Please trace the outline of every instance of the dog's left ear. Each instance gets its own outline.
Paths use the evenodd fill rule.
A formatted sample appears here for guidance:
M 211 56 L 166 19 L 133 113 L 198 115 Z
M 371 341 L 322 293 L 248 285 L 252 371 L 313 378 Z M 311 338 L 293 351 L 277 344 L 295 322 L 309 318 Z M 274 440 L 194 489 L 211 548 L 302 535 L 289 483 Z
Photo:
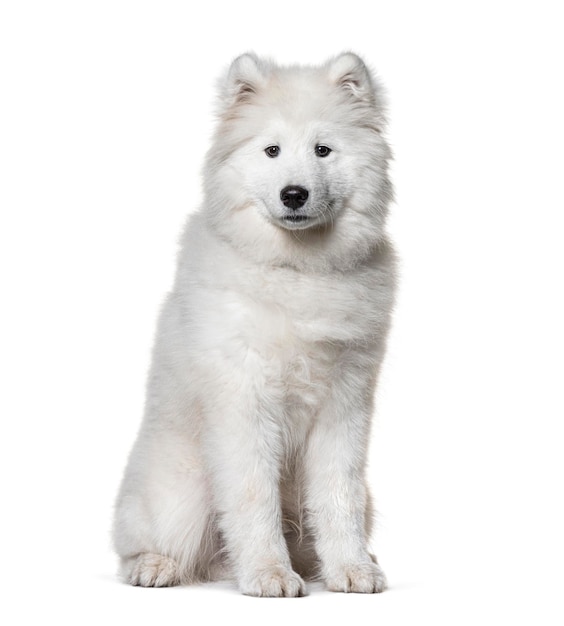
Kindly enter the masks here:
M 375 86 L 373 78 L 362 59 L 357 55 L 351 52 L 345 52 L 331 59 L 327 64 L 329 77 L 335 86 L 345 90 L 357 99 L 369 102 L 374 102 L 375 98 Z

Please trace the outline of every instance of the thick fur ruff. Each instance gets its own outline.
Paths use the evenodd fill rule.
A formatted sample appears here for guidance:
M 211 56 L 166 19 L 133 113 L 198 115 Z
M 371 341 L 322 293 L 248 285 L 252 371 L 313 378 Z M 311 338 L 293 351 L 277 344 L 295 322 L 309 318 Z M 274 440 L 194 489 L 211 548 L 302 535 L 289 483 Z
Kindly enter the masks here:
M 130 457 L 116 505 L 114 541 L 124 579 L 134 585 L 161 586 L 228 577 L 234 578 L 243 593 L 260 596 L 297 596 L 305 594 L 304 578 L 319 577 L 333 591 L 378 592 L 385 588 L 385 577 L 367 547 L 371 523 L 371 506 L 364 475 L 376 378 L 384 353 L 394 292 L 394 255 L 383 228 L 392 191 L 387 175 L 390 152 L 383 135 L 385 124 L 381 88 L 358 56 L 345 52 L 319 67 L 280 67 L 248 53 L 235 60 L 221 81 L 217 131 L 204 168 L 205 199 L 200 211 L 191 217 L 184 232 L 175 283 L 162 309 L 155 342 L 143 422 Z

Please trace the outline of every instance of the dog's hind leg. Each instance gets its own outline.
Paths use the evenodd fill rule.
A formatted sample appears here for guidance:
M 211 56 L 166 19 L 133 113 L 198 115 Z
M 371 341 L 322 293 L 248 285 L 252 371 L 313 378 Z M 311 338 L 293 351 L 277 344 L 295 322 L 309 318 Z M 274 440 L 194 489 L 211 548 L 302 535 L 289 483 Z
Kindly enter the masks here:
M 197 453 L 187 437 L 175 431 L 154 431 L 149 438 L 143 431 L 134 449 L 117 503 L 114 530 L 114 544 L 121 561 L 121 574 L 126 583 L 143 586 L 169 586 L 209 578 L 209 569 L 217 557 L 219 541 L 213 518 L 209 489 Z

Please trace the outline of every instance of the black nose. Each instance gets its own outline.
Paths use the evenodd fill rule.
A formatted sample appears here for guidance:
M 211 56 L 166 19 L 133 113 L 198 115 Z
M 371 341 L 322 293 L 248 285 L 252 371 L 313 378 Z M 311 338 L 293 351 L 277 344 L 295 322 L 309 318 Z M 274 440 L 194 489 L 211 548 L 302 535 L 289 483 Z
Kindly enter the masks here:
M 298 186 L 288 186 L 283 188 L 280 194 L 281 200 L 285 206 L 295 210 L 303 206 L 307 200 L 309 193 L 305 188 Z

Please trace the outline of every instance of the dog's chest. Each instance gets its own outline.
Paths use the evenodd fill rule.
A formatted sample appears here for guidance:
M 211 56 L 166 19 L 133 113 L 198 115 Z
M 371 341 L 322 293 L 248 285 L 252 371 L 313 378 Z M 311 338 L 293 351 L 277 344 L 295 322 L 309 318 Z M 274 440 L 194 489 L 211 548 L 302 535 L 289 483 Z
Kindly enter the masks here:
M 368 337 L 373 332 L 378 315 L 378 309 L 374 293 L 365 277 L 350 275 L 308 275 L 289 270 L 278 269 L 255 276 L 254 287 L 251 297 L 256 306 L 256 323 L 266 322 L 270 329 L 272 338 L 285 343 L 300 344 L 304 347 L 308 346 L 315 351 L 314 347 L 360 343 L 365 344 Z
M 299 415 L 314 413 L 330 395 L 334 377 L 338 375 L 344 359 L 354 358 L 355 347 L 366 347 L 374 326 L 374 304 L 365 285 L 358 281 L 327 277 L 302 275 L 294 272 L 271 272 L 257 276 L 253 291 L 247 293 L 246 338 L 248 345 L 264 359 L 266 373 L 272 377 L 272 383 L 281 386 L 288 410 Z

